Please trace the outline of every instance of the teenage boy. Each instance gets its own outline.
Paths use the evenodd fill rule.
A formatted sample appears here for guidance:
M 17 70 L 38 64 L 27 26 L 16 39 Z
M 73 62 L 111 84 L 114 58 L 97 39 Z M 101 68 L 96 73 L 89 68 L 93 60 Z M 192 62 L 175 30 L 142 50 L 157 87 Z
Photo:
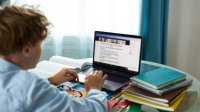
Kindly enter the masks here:
M 78 77 L 76 73 L 73 69 L 63 69 L 52 77 L 48 78 L 48 81 L 45 80 L 38 77 L 34 74 L 27 71 L 27 70 L 35 67 L 40 57 L 41 51 L 41 42 L 47 38 L 48 32 L 48 27 L 50 24 L 45 16 L 38 10 L 31 7 L 10 6 L 6 6 L 0 9 L 0 111 L 3 112 L 63 112 L 107 112 L 107 101 L 105 92 L 100 91 L 107 76 L 108 75 L 103 75 L 102 71 L 96 71 L 92 74 L 88 75 L 85 80 L 84 84 L 88 93 L 86 98 L 82 98 L 72 97 L 61 92 L 53 85 L 55 85 L 71 80 L 78 80 Z M 71 74 L 71 76 L 67 76 L 66 74 Z

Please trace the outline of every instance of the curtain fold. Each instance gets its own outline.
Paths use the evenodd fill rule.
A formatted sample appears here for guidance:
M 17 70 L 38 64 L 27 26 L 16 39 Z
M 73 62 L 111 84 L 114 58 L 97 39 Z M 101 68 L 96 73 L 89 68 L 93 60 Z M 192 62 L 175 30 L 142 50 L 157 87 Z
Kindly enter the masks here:
M 151 61 L 159 63 L 166 64 L 167 60 L 167 46 L 168 20 L 168 14 L 169 4 L 169 0 L 143 0 L 142 3 L 141 26 L 140 33 L 143 37 L 143 46 L 142 59 L 144 60 Z

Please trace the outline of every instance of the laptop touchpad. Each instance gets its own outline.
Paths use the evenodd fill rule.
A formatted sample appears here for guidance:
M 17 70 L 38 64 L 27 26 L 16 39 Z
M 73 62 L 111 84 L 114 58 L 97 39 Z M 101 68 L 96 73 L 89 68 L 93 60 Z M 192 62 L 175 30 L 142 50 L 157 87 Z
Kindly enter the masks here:
M 103 88 L 114 91 L 118 89 L 120 89 L 118 88 L 124 86 L 124 84 L 119 83 L 107 80 L 105 80 Z

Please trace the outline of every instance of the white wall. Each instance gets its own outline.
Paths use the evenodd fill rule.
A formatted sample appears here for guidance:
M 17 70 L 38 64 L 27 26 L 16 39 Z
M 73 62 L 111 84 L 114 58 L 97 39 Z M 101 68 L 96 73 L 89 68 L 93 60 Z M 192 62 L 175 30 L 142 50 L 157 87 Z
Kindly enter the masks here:
M 172 66 L 188 73 L 192 75 L 200 80 L 200 11 L 199 13 L 200 7 L 200 0 L 172 0 L 170 1 L 169 14 L 169 20 L 168 41 L 168 65 Z

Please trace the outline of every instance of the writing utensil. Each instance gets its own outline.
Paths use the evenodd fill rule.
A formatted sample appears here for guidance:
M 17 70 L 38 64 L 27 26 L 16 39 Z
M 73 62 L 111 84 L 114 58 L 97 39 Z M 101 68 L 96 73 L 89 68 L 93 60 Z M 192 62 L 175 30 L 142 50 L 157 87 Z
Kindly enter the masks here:
M 124 93 L 121 92 L 113 97 L 112 100 L 116 100 L 117 99 L 117 102 L 113 105 L 113 107 L 116 106 L 122 100 L 124 99 L 120 97 Z M 129 106 L 127 105 L 122 108 L 118 112 L 123 112 Z M 127 90 L 131 86 L 131 83 L 128 84 L 123 91 Z M 117 99 L 118 98 L 118 99 Z
M 119 103 L 123 98 L 120 98 L 120 97 L 123 93 L 121 92 L 113 97 L 112 100 L 116 100 L 117 99 L 117 102 L 113 105 L 113 107 L 118 104 L 117 103 Z M 131 85 L 130 83 L 126 87 L 124 90 L 127 90 Z M 123 108 L 119 112 L 122 112 L 124 109 L 126 109 L 128 106 L 126 106 Z M 117 99 L 118 98 L 118 99 Z
M 112 99 L 114 100 L 120 97 L 123 93 L 121 91 L 119 94 L 115 95 Z M 131 83 L 129 83 L 123 91 L 127 90 L 131 85 Z

